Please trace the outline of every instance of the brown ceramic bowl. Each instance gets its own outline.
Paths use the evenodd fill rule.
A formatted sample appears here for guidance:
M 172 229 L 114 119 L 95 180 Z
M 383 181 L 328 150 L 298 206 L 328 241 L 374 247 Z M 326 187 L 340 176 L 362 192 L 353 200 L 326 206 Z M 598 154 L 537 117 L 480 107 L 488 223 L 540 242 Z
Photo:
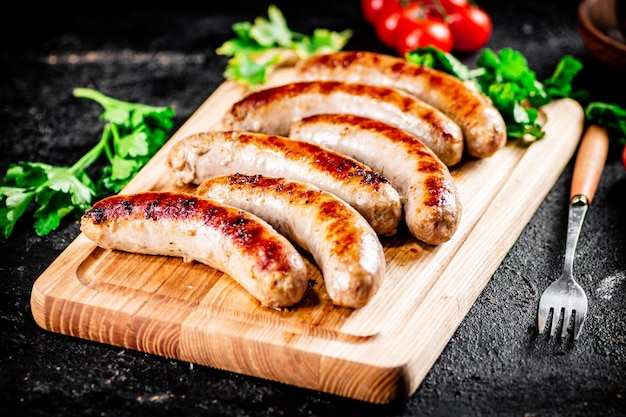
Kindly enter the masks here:
M 626 31 L 624 27 L 625 22 L 623 10 L 624 4 L 620 4 L 618 13 L 617 3 L 626 3 L 626 0 L 581 0 L 578 11 L 578 28 L 584 44 L 591 53 L 606 66 L 607 70 L 614 76 L 620 79 L 626 79 Z

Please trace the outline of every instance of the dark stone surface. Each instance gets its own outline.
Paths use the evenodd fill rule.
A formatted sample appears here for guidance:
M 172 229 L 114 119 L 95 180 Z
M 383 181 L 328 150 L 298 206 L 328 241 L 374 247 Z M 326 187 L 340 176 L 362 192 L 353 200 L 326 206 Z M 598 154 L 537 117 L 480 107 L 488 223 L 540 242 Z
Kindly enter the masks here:
M 77 222 L 68 221 L 50 235 L 40 238 L 32 231 L 31 213 L 19 223 L 10 239 L 0 239 L 0 414 L 20 416 L 333 416 L 356 415 L 387 416 L 588 416 L 626 416 L 626 173 L 621 165 L 619 145 L 612 144 L 596 198 L 587 216 L 576 258 L 575 272 L 589 296 L 590 313 L 581 338 L 574 344 L 537 335 L 536 312 L 540 294 L 561 269 L 572 165 L 571 161 L 473 306 L 414 395 L 407 400 L 379 406 L 44 331 L 34 323 L 28 302 L 34 281 L 78 234 Z M 267 14 L 265 2 L 240 2 L 192 5 L 179 2 L 149 7 L 103 3 L 94 10 L 53 5 L 19 5 L 17 13 L 4 13 L 0 51 L 0 171 L 4 174 L 10 163 L 25 160 L 70 165 L 100 137 L 99 106 L 72 96 L 73 87 L 91 87 L 123 100 L 176 107 L 178 128 L 222 82 L 226 59 L 215 54 L 215 48 L 232 36 L 230 24 Z M 576 31 L 576 3 L 570 0 L 483 1 L 479 2 L 494 18 L 494 33 L 488 46 L 495 50 L 508 46 L 523 52 L 541 80 L 550 75 L 560 57 L 568 53 L 583 61 L 585 68 L 577 81 L 597 100 L 624 103 L 624 86 L 611 79 L 586 51 Z M 337 30 L 352 28 L 356 33 L 347 48 L 389 52 L 377 42 L 373 31 L 361 17 L 357 1 L 319 0 L 302 5 L 298 2 L 276 1 L 292 29 L 309 34 L 316 26 Z M 475 55 L 463 59 L 473 64 Z

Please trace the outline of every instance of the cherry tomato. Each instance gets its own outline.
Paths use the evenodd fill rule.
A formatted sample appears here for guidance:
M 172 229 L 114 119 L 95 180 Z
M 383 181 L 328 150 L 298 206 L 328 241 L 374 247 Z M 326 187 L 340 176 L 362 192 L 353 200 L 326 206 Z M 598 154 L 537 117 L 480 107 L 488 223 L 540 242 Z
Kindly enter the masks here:
M 384 45 L 396 49 L 401 56 L 419 47 L 432 45 L 446 52 L 454 51 L 464 53 L 477 51 L 487 43 L 492 34 L 492 24 L 490 16 L 471 0 L 361 0 L 361 7 L 365 19 L 372 24 L 379 39 Z
M 623 148 L 622 156 L 622 160 L 625 171 L 626 169 L 626 143 Z
M 371 24 L 373 24 L 378 16 L 381 12 L 391 1 L 389 0 L 361 0 L 361 10 L 365 20 Z
M 475 6 L 471 6 L 448 15 L 448 21 L 454 42 L 454 50 L 460 52 L 475 52 L 485 45 L 491 37 L 492 29 L 492 22 L 490 17 L 482 8 Z
M 405 17 L 402 17 L 397 35 L 395 48 L 400 56 L 404 56 L 408 52 L 412 51 L 420 47 L 433 46 L 445 52 L 451 52 L 453 45 L 453 40 L 451 32 L 449 28 L 443 21 L 430 19 L 426 19 L 419 21 L 413 21 Z
M 451 14 L 462 10 L 470 7 L 468 0 L 440 0 L 440 3 L 446 13 Z
M 411 0 L 408 4 L 404 3 L 404 7 L 408 17 L 419 15 L 421 14 L 422 18 L 426 17 L 431 18 L 439 17 L 443 20 L 447 15 L 469 8 L 470 6 L 469 0 Z
M 389 47 L 395 48 L 397 31 L 400 18 L 403 17 L 402 13 L 403 11 L 398 0 L 396 0 L 388 4 L 381 12 L 374 22 L 374 28 L 378 38 L 384 44 Z
M 426 19 L 433 19 L 438 18 L 443 19 L 431 1 L 421 0 L 423 1 L 413 1 L 403 7 L 403 15 L 411 20 L 418 22 L 422 21 Z

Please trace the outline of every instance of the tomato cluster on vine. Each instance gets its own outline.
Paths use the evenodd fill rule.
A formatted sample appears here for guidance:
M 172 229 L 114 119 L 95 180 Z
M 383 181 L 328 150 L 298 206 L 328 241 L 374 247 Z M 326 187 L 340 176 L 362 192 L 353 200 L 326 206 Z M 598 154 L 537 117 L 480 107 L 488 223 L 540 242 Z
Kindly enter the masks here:
M 491 36 L 492 30 L 492 21 L 488 13 L 471 0 L 361 0 L 361 8 L 364 18 L 373 26 L 380 41 L 387 46 L 396 50 L 401 57 L 419 47 L 434 46 L 446 52 L 472 53 L 485 46 Z

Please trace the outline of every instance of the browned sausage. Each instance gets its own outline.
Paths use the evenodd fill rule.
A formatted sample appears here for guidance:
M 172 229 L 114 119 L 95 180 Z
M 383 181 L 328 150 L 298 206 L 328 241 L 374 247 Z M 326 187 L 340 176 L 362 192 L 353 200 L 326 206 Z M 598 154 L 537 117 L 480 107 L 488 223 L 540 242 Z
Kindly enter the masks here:
M 317 145 L 280 136 L 238 131 L 209 131 L 191 135 L 174 144 L 168 156 L 167 162 L 179 184 L 199 183 L 211 177 L 233 173 L 258 174 L 281 177 L 311 183 L 328 192 L 335 194 L 356 208 L 370 223 L 376 232 L 382 235 L 394 235 L 402 216 L 402 207 L 399 194 L 392 186 L 388 180 L 373 169 L 354 159 L 326 148 Z
M 308 279 L 306 266 L 300 254 L 290 242 L 267 223 L 251 213 L 205 198 L 186 193 L 164 192 L 144 192 L 130 195 L 117 195 L 100 200 L 84 213 L 81 220 L 81 229 L 84 235 L 101 247 L 143 254 L 181 257 L 186 260 L 195 260 L 225 273 L 234 279 L 262 304 L 271 307 L 288 307 L 300 301 L 307 289 Z
M 465 150 L 468 154 L 479 158 L 491 156 L 505 145 L 507 139 L 506 126 L 501 115 L 488 98 L 475 89 L 469 87 L 461 80 L 444 72 L 412 63 L 403 58 L 366 51 L 343 51 L 324 55 L 315 55 L 296 64 L 296 79 L 300 81 L 323 80 L 343 81 L 393 87 L 406 91 L 444 112 L 462 128 L 465 141 Z
M 367 164 L 385 175 L 399 192 L 404 204 L 404 218 L 409 231 L 418 239 L 429 244 L 438 244 L 448 241 L 456 231 L 460 220 L 462 207 L 456 184 L 447 167 L 437 158 L 435 154 L 418 139 L 402 130 L 382 122 L 353 115 L 337 114 L 323 114 L 306 118 L 292 125 L 290 136 L 300 140 L 312 142 L 350 156 Z
M 403 129 L 417 137 L 433 150 L 448 167 L 460 162 L 463 152 L 463 135 L 460 127 L 442 112 L 412 95 L 394 88 L 362 84 L 333 81 L 311 81 L 287 84 L 254 92 L 234 103 L 221 122 L 226 129 L 253 131 L 270 134 L 287 135 L 291 124 L 296 121 L 308 116 L 324 113 L 348 113 L 383 121 Z
M 346 307 L 357 308 L 364 306 L 376 292 L 384 277 L 386 264 L 382 246 L 375 232 L 363 217 L 352 207 L 334 195 L 308 183 L 267 176 L 234 174 L 205 180 L 197 189 L 197 194 L 249 211 L 259 216 L 292 241 L 311 253 L 321 271 L 328 294 L 334 304 Z

